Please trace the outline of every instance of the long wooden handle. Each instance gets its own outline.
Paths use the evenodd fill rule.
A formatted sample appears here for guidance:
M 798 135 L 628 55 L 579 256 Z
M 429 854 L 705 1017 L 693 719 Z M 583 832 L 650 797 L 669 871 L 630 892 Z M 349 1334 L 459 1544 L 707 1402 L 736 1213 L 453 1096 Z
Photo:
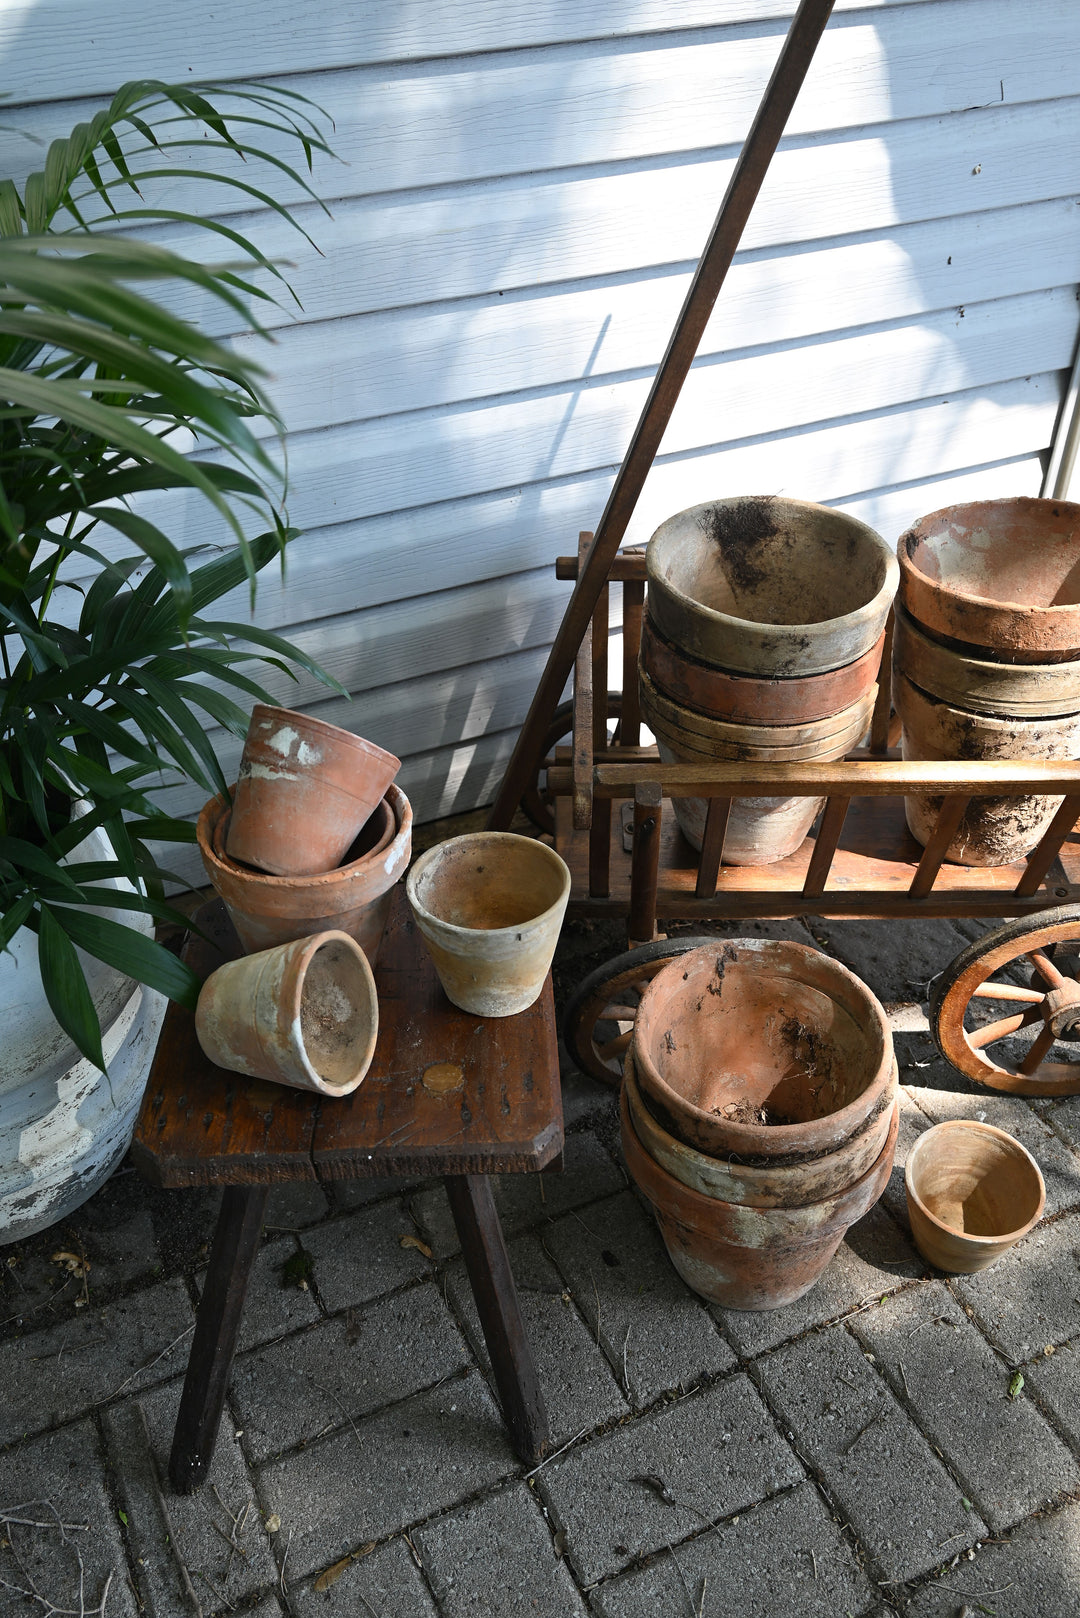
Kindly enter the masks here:
M 733 172 L 712 231 L 586 557 L 487 822 L 489 829 L 505 831 L 530 780 L 539 768 L 543 741 L 609 570 L 632 515 L 742 235 L 747 220 L 830 15 L 834 0 L 802 0 Z

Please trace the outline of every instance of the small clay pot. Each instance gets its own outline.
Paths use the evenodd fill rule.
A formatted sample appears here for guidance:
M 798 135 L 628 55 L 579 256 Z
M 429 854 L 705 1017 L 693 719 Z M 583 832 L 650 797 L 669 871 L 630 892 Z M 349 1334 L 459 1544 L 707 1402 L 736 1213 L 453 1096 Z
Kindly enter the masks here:
M 877 679 L 885 632 L 869 651 L 845 667 L 818 675 L 788 678 L 768 678 L 734 674 L 693 659 L 663 636 L 649 613 L 644 614 L 639 665 L 657 691 L 687 709 L 716 719 L 739 723 L 790 726 L 824 720 L 843 711 L 868 693 Z
M 239 771 L 226 847 L 230 858 L 278 876 L 311 875 L 337 867 L 390 786 L 400 766 L 400 760 L 356 734 L 299 712 L 257 704 L 253 709 Z
M 733 673 L 769 678 L 814 675 L 845 667 L 868 652 L 880 638 L 898 582 L 897 561 L 881 537 L 862 522 L 839 511 L 806 502 L 769 496 L 727 498 L 692 507 L 668 519 L 653 535 L 646 552 L 649 610 L 667 640 L 696 660 Z
M 201 989 L 196 1014 L 196 1032 L 204 1055 L 221 1068 L 326 1095 L 346 1095 L 358 1086 L 370 1066 L 378 1031 L 378 1002 L 371 968 L 361 948 L 345 932 L 329 931 L 226 963 L 212 974 Z
M 345 931 L 360 945 L 371 964 L 375 965 L 388 918 L 394 884 L 404 875 L 411 857 L 412 809 L 402 790 L 393 784 L 386 795 L 397 829 L 387 845 L 333 870 L 309 876 L 281 877 L 255 870 L 234 860 L 222 851 L 220 826 L 231 808 L 224 798 L 210 799 L 200 814 L 197 831 L 200 852 L 209 880 L 225 904 L 246 952 L 251 953 L 330 929 Z
M 893 701 L 902 722 L 902 754 L 906 760 L 968 759 L 1037 761 L 1080 758 L 1080 713 L 1036 719 L 979 714 L 950 704 L 923 691 L 897 671 L 893 684 Z M 973 797 L 944 858 L 952 862 L 973 867 L 1010 865 L 1021 861 L 1034 849 L 1063 800 L 1061 796 L 1033 795 L 1014 797 Z M 940 795 L 912 794 L 905 797 L 905 818 L 914 837 L 923 845 L 929 840 L 941 806 Z
M 948 1273 L 963 1274 L 984 1270 L 1029 1233 L 1043 1214 L 1046 1190 L 1038 1164 L 1022 1144 L 1004 1131 L 976 1121 L 952 1120 L 929 1129 L 914 1142 L 906 1159 L 905 1180 L 909 1217 L 916 1245 L 928 1261 Z
M 1075 714 L 1080 708 L 1080 660 L 1043 664 L 992 661 L 955 642 L 944 643 L 928 634 L 897 606 L 893 650 L 894 667 L 925 693 L 969 711 L 1008 718 L 1034 719 Z
M 742 1206 L 707 1196 L 679 1182 L 650 1157 L 633 1131 L 625 1092 L 621 1100 L 621 1138 L 629 1174 L 652 1205 L 669 1257 L 688 1287 L 709 1301 L 738 1310 L 771 1310 L 792 1303 L 807 1292 L 824 1271 L 848 1229 L 877 1203 L 888 1181 L 895 1153 L 899 1113 L 894 1105 L 886 1144 L 877 1160 L 862 1177 L 843 1190 L 800 1207 L 764 1208 Z
M 892 1124 L 897 1080 L 895 1062 L 889 1096 L 893 1106 L 887 1105 L 850 1139 L 829 1153 L 799 1163 L 772 1159 L 756 1165 L 699 1152 L 669 1133 L 651 1112 L 638 1086 L 632 1049 L 627 1052 L 623 1080 L 629 1114 L 639 1142 L 659 1166 L 683 1184 L 710 1197 L 754 1207 L 798 1207 L 843 1190 L 858 1180 L 876 1161 L 884 1147 Z
M 536 840 L 507 833 L 483 832 L 451 839 L 423 853 L 409 873 L 406 886 L 408 900 L 448 998 L 459 1008 L 480 1016 L 497 1017 L 513 1015 L 530 1007 L 541 994 L 557 942 L 571 887 L 570 871 L 554 850 Z
M 899 539 L 900 601 L 913 619 L 932 633 L 974 646 L 989 648 L 1013 662 L 1051 662 L 1080 656 L 1080 505 L 1062 501 L 1020 497 L 1011 499 L 967 503 L 940 509 L 920 519 Z
M 791 1161 L 837 1150 L 891 1103 L 894 1065 L 892 1038 L 883 1008 L 867 986 L 840 963 L 812 947 L 781 940 L 750 938 L 718 941 L 674 959 L 649 983 L 638 1007 L 632 1046 L 639 1085 L 653 1113 L 672 1134 L 705 1154 Z

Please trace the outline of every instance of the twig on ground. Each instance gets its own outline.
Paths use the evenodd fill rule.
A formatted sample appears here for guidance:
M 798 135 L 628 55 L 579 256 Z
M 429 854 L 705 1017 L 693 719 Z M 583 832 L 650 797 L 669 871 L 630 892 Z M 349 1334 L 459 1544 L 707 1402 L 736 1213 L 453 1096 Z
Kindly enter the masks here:
M 666 1547 L 670 1554 L 675 1566 L 690 1608 L 691 1618 L 698 1618 L 697 1608 L 678 1559 L 670 1543 L 667 1543 Z
M 290 1527 L 288 1540 L 282 1562 L 279 1579 L 280 1590 L 282 1595 L 286 1596 L 285 1574 L 288 1557 L 291 1546 L 291 1540 L 293 1536 L 293 1529 Z
M 173 1553 L 184 1591 L 191 1603 L 196 1618 L 203 1618 L 203 1611 L 190 1574 L 181 1552 L 167 1500 L 162 1487 L 147 1421 L 142 1405 L 136 1402 L 135 1409 L 140 1423 L 147 1456 L 149 1474 L 159 1513 L 166 1532 L 167 1542 Z
M 546 1457 L 536 1466 L 524 1475 L 526 1480 L 530 1479 L 557 1457 L 567 1450 L 590 1430 L 587 1426 L 550 1455 Z
M 885 1402 L 883 1398 L 873 1415 L 863 1425 L 849 1442 L 841 1451 L 842 1456 L 849 1456 L 857 1444 L 876 1423 L 884 1412 Z
M 150 1369 L 168 1354 L 182 1341 L 195 1330 L 194 1322 L 149 1361 L 135 1370 L 110 1394 L 105 1397 L 110 1400 L 116 1397 L 121 1393 L 139 1376 L 144 1372 Z

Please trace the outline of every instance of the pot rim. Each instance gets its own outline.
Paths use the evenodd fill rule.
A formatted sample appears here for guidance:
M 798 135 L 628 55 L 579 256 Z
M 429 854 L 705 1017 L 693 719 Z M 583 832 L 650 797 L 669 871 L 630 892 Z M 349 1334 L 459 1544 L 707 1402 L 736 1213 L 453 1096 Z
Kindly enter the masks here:
M 649 585 L 670 596 L 680 609 L 693 612 L 715 632 L 741 632 L 748 628 L 762 640 L 783 640 L 794 631 L 815 642 L 856 629 L 874 620 L 895 594 L 899 580 L 899 562 L 882 537 L 867 524 L 845 512 L 818 503 L 781 496 L 773 497 L 776 503 L 793 512 L 808 512 L 826 516 L 855 530 L 879 553 L 882 569 L 881 583 L 870 599 L 850 612 L 808 623 L 782 624 L 743 617 L 706 606 L 662 575 L 659 562 L 670 525 L 719 506 L 729 506 L 751 497 L 743 495 L 723 497 L 703 502 L 672 515 L 654 531 L 646 550 L 646 568 Z M 805 669 L 806 674 L 832 671 L 838 665 L 830 664 L 824 669 Z
M 465 940 L 481 935 L 492 940 L 493 944 L 528 929 L 541 930 L 564 912 L 570 893 L 572 878 L 568 867 L 554 849 L 536 839 L 513 833 L 485 831 L 463 834 L 434 845 L 418 857 L 406 876 L 406 895 L 410 905 L 418 915 L 450 935 Z M 495 842 L 510 842 L 541 850 L 548 863 L 553 863 L 561 878 L 561 890 L 555 901 L 544 910 L 520 923 L 500 928 L 471 928 L 447 921 L 428 908 L 418 896 L 417 886 L 422 875 L 435 858 L 451 845 L 490 843 Z
M 637 1010 L 633 1040 L 637 1073 L 646 1091 L 650 1091 L 676 1116 L 681 1113 L 706 1133 L 720 1126 L 727 1132 L 746 1143 L 739 1155 L 789 1157 L 804 1155 L 805 1148 L 795 1143 L 798 1136 L 805 1136 L 809 1123 L 828 1125 L 829 1137 L 845 1139 L 854 1132 L 859 1120 L 880 1110 L 877 1103 L 890 1081 L 895 1056 L 888 1019 L 877 997 L 855 973 L 821 950 L 791 941 L 756 938 L 723 939 L 677 958 L 655 976 L 647 986 Z M 687 964 L 702 956 L 714 957 L 722 946 L 749 946 L 751 951 L 763 954 L 767 948 L 827 963 L 825 970 L 833 973 L 852 990 L 881 1034 L 882 1058 L 864 1089 L 847 1105 L 819 1119 L 792 1124 L 751 1125 L 717 1117 L 692 1103 L 668 1085 L 638 1037 L 643 1015 L 668 974 L 681 977 Z M 774 1143 L 774 1153 L 755 1151 L 750 1143 L 759 1139 Z
M 254 724 L 255 714 L 279 715 L 297 728 L 303 728 L 343 746 L 352 746 L 376 762 L 381 760 L 393 765 L 394 775 L 401 768 L 401 761 L 390 752 L 357 733 L 302 711 L 289 709 L 270 704 L 255 703 L 252 709 L 251 720 Z
M 921 517 L 903 533 L 897 543 L 897 556 L 901 577 L 908 575 L 929 592 L 948 600 L 952 599 L 981 612 L 991 614 L 998 612 L 1038 617 L 1051 624 L 1065 621 L 1067 614 L 1080 615 L 1080 602 L 1042 605 L 1021 603 L 1002 597 L 981 596 L 934 578 L 923 571 L 913 560 L 912 551 L 915 546 L 932 537 L 919 533 L 924 525 L 953 513 L 961 513 L 991 506 L 1038 507 L 1051 506 L 1059 510 L 1064 508 L 1074 513 L 1076 522 L 1080 526 L 1080 503 L 1032 496 L 1016 496 L 995 500 L 962 502 L 936 510 Z
M 380 860 L 389 868 L 391 860 L 404 864 L 410 850 L 413 816 L 411 804 L 401 789 L 393 782 L 383 796 L 390 801 L 394 813 L 396 830 L 389 843 L 380 850 L 373 851 L 348 865 L 335 867 L 328 871 L 298 876 L 279 876 L 257 870 L 218 855 L 213 846 L 213 829 L 231 805 L 221 794 L 209 799 L 200 813 L 197 825 L 198 844 L 205 863 L 224 873 L 226 878 L 246 885 L 266 888 L 281 894 L 300 895 L 325 887 L 332 887 L 371 868 Z
M 1065 730 L 1075 727 L 1080 719 L 1080 709 L 1064 714 L 1017 714 L 1009 715 L 987 712 L 980 708 L 962 706 L 928 691 L 902 669 L 894 669 L 894 679 L 911 689 L 915 696 L 933 709 L 944 708 L 950 714 L 963 719 L 976 719 L 980 727 L 1010 735 L 1015 733 L 1018 725 Z
M 933 1126 L 919 1135 L 908 1151 L 904 1172 L 906 1193 L 921 1214 L 934 1229 L 955 1240 L 972 1243 L 975 1247 L 987 1250 L 997 1247 L 1014 1245 L 1034 1228 L 1044 1213 L 1046 1197 L 1045 1182 L 1038 1164 L 1030 1152 L 1019 1140 L 999 1128 L 976 1120 L 952 1119 Z M 1014 1231 L 995 1236 L 984 1236 L 959 1230 L 941 1220 L 925 1205 L 914 1186 L 911 1177 L 912 1164 L 926 1148 L 925 1144 L 932 1136 L 941 1141 L 941 1132 L 954 1130 L 991 1136 L 1004 1143 L 1010 1151 L 1026 1160 L 1034 1172 L 1039 1190 L 1036 1212 L 1028 1222 Z
M 333 1096 L 344 1096 L 356 1089 L 366 1075 L 372 1061 L 379 1030 L 379 1011 L 378 996 L 371 965 L 363 949 L 352 936 L 340 929 L 327 929 L 306 939 L 297 961 L 298 971 L 295 995 L 286 1009 L 294 1031 L 293 1046 L 300 1063 L 318 1093 Z M 301 1015 L 304 988 L 309 967 L 320 950 L 333 943 L 344 945 L 358 963 L 367 1002 L 363 1009 L 369 1025 L 367 1038 L 359 1065 L 359 1076 L 352 1076 L 341 1084 L 335 1084 L 316 1071 L 301 1030 Z

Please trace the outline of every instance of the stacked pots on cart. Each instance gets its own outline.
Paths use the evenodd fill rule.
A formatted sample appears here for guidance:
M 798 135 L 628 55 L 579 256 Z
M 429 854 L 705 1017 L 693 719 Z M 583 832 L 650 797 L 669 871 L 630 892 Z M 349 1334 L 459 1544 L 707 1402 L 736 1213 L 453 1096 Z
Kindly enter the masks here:
M 903 757 L 919 760 L 1047 760 L 1080 758 L 1080 505 L 1024 497 L 952 506 L 922 517 L 899 541 L 900 585 L 895 627 L 893 700 L 903 724 Z M 1060 797 L 973 798 L 945 857 L 969 866 L 997 866 L 1021 860 L 1035 847 L 1062 801 Z M 927 843 L 941 800 L 915 794 L 906 799 L 907 824 L 919 843 Z
M 710 942 L 675 959 L 654 978 L 641 1001 L 626 1065 L 621 1102 L 622 1142 L 630 1175 L 653 1207 L 669 1256 L 686 1283 L 701 1296 L 730 1308 L 761 1311 L 786 1305 L 808 1291 L 828 1264 L 846 1231 L 878 1201 L 890 1176 L 898 1130 L 897 1075 L 890 1031 L 881 1004 L 857 977 L 833 959 L 801 944 L 755 938 Z
M 739 497 L 700 504 L 669 519 L 654 533 L 647 550 L 648 593 L 640 662 L 641 709 L 665 762 L 765 761 L 783 763 L 842 759 L 863 736 L 872 717 L 885 623 L 897 584 L 897 562 L 876 532 L 848 515 L 811 503 L 772 497 Z M 819 798 L 739 798 L 731 806 L 723 857 L 730 864 L 765 864 L 784 858 L 799 847 L 823 804 Z M 679 826 L 695 849 L 701 845 L 708 802 L 698 798 L 674 799 Z

